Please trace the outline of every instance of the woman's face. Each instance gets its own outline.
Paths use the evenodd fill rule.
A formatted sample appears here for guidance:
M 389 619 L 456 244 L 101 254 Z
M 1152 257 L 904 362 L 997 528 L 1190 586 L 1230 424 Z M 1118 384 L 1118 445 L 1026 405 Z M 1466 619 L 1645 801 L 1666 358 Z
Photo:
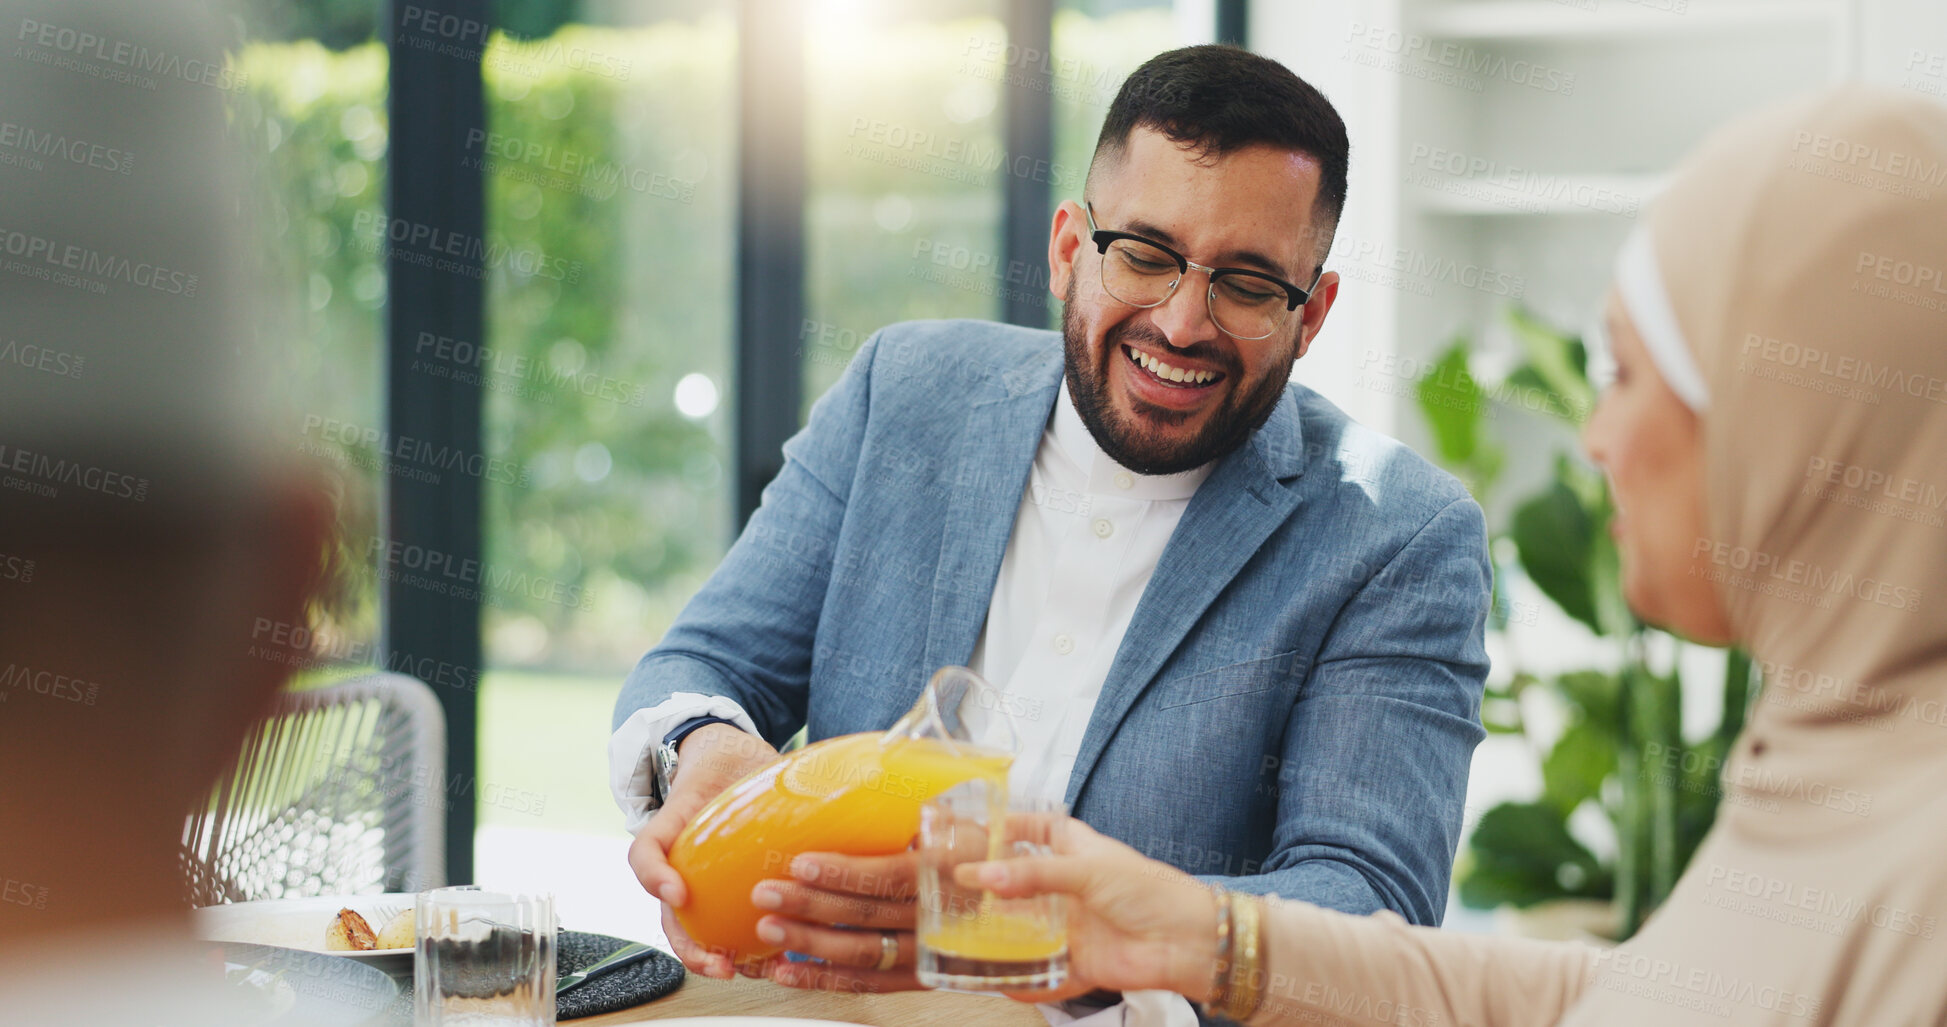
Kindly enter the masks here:
M 1704 462 L 1700 420 L 1669 387 L 1652 362 L 1642 340 L 1613 292 L 1604 313 L 1616 365 L 1616 376 L 1584 427 L 1583 440 L 1591 459 L 1607 474 L 1616 510 L 1610 527 L 1621 551 L 1624 597 L 1641 618 L 1699 642 L 1726 645 L 1733 639 L 1718 591 L 1709 578 L 1708 533 L 1704 511 Z

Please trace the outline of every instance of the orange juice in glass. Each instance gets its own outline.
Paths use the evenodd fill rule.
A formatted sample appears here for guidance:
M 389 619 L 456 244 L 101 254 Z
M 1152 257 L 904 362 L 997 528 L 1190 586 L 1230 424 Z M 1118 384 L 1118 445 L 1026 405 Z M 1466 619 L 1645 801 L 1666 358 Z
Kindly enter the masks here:
M 965 863 L 1022 856 L 1050 855 L 1066 819 L 1066 808 L 1058 801 L 1007 796 L 1003 783 L 972 779 L 951 788 L 922 805 L 919 851 L 916 978 L 925 987 L 976 992 L 1045 990 L 1060 987 L 1068 977 L 1068 943 L 1065 902 L 1055 894 L 1004 900 L 981 888 L 961 886 L 955 879 L 956 868 Z
M 906 850 L 917 834 L 921 803 L 957 784 L 979 778 L 1003 787 L 1012 758 L 1011 731 L 1005 749 L 973 746 L 960 712 L 965 702 L 993 708 L 993 687 L 965 668 L 947 667 L 934 674 L 914 708 L 887 732 L 846 735 L 811 744 L 745 777 L 704 807 L 678 837 L 670 851 L 670 864 L 688 885 L 689 901 L 674 914 L 694 941 L 739 963 L 774 955 L 779 947 L 760 941 L 754 930 L 763 913 L 750 904 L 751 890 L 762 880 L 790 877 L 789 862 L 800 853 L 821 851 L 861 855 L 886 855 Z

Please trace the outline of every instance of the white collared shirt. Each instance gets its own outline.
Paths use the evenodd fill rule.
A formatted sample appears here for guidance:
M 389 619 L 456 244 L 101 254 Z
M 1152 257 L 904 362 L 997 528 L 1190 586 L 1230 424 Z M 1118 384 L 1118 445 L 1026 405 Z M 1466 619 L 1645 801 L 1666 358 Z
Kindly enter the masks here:
M 1100 692 L 1145 587 L 1189 501 L 1215 464 L 1172 475 L 1140 475 L 1123 468 L 1101 450 L 1079 416 L 1064 382 L 1041 440 L 1004 554 L 983 628 L 968 665 L 1005 693 L 1007 703 L 963 711 L 978 743 L 1001 746 L 1005 733 L 996 723 L 995 709 L 1011 712 L 1016 758 L 1010 784 L 1015 794 L 1059 800 L 1064 797 L 1080 743 Z M 648 821 L 653 749 L 671 730 L 694 717 L 717 716 L 735 720 L 744 730 L 756 733 L 754 721 L 730 699 L 679 692 L 656 706 L 633 713 L 609 740 L 611 790 L 632 834 Z
M 1083 736 L 1138 603 L 1192 496 L 1214 468 L 1214 462 L 1174 475 L 1140 475 L 1126 469 L 1103 452 L 1075 409 L 1065 381 L 1037 452 L 969 667 L 1003 692 L 1003 702 L 962 707 L 962 715 L 980 745 L 1008 747 L 1007 729 L 995 723 L 1005 714 L 1013 733 L 1010 795 L 1059 801 L 1064 799 Z M 1190 1027 L 1198 1021 L 1184 998 L 1167 992 L 1128 992 L 1121 1003 L 1077 1017 L 1062 1005 L 1039 1005 L 1048 1022 L 1073 1027 Z
M 1013 724 L 1016 758 L 1009 783 L 1012 794 L 1058 800 L 1064 797 L 1087 724 L 1142 594 L 1192 496 L 1211 470 L 1211 464 L 1174 475 L 1139 475 L 1124 468 L 1102 451 L 1076 411 L 1065 382 L 1041 441 L 998 574 L 982 632 L 968 666 L 1001 690 L 1006 701 L 963 712 L 977 743 L 1003 748 L 1006 731 L 994 723 L 1002 710 Z

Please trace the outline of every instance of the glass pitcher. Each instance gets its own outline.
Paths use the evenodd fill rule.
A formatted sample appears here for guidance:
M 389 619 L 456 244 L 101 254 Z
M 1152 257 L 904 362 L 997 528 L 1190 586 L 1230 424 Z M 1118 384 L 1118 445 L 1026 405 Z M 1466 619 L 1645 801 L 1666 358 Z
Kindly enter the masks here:
M 948 752 L 972 751 L 982 753 L 1003 752 L 1012 755 L 1018 750 L 1016 735 L 1003 693 L 972 670 L 959 666 L 944 666 L 934 673 L 912 707 L 882 737 L 887 745 L 901 738 L 937 740 Z
M 787 754 L 731 786 L 697 813 L 670 849 L 670 864 L 688 885 L 689 901 L 675 912 L 678 921 L 696 943 L 729 956 L 734 964 L 763 959 L 779 949 L 758 939 L 754 928 L 763 914 L 750 903 L 751 890 L 762 880 L 790 877 L 790 862 L 802 852 L 835 852 L 861 856 L 893 854 L 908 849 L 918 830 L 920 805 L 963 780 L 989 780 L 1004 788 L 1016 738 L 1000 692 L 970 669 L 950 665 L 935 672 L 911 709 L 888 730 L 833 737 Z

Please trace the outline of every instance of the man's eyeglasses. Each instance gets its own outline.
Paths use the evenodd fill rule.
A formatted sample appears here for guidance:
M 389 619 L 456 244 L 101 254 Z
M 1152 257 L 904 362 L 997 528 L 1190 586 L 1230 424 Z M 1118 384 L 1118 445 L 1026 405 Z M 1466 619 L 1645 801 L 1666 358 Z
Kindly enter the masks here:
M 1211 318 L 1222 331 L 1240 340 L 1264 339 L 1278 332 L 1291 321 L 1292 313 L 1305 304 L 1322 276 L 1322 267 L 1309 288 L 1302 288 L 1268 273 L 1242 268 L 1215 268 L 1192 262 L 1167 246 L 1131 233 L 1102 230 L 1096 224 L 1090 201 L 1083 202 L 1092 238 L 1103 258 L 1101 269 L 1102 287 L 1113 299 L 1136 308 L 1153 308 L 1167 301 L 1189 270 L 1203 271 L 1210 277 L 1206 300 Z

